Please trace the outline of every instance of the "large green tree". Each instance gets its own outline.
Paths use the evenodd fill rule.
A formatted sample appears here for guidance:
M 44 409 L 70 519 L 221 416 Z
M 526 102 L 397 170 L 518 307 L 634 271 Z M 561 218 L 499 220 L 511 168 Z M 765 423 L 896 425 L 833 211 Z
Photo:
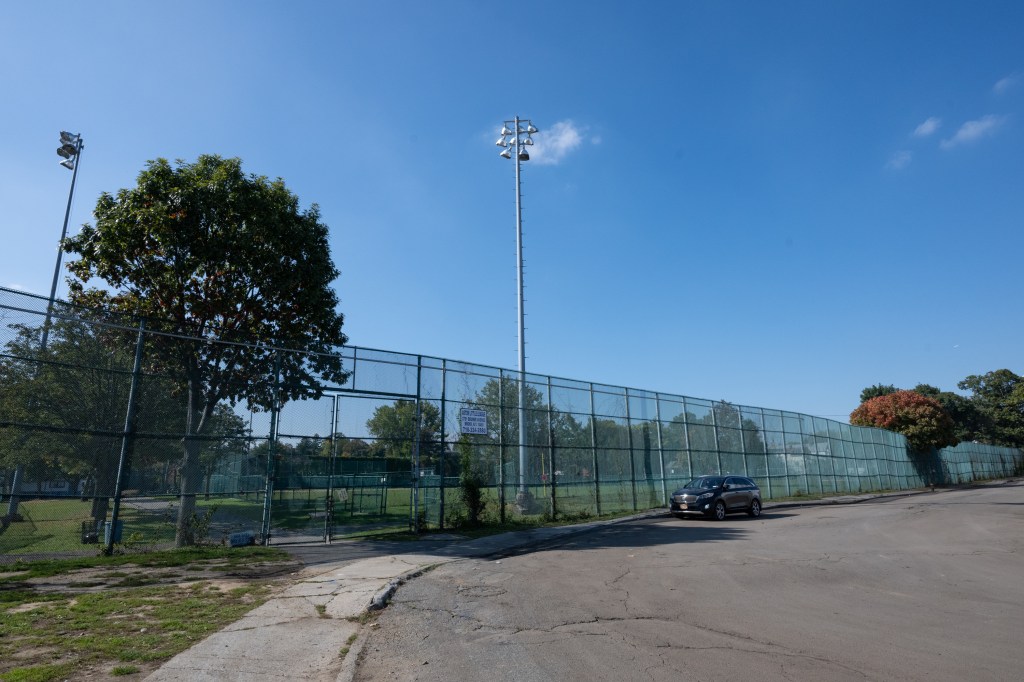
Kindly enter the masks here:
M 918 384 L 912 391 L 934 399 L 943 407 L 953 420 L 954 424 L 954 434 L 958 441 L 978 441 L 992 442 L 990 435 L 992 428 L 992 418 L 979 405 L 979 401 L 948 391 L 943 391 L 933 386 L 926 384 Z
M 367 429 L 375 439 L 369 450 L 370 456 L 410 458 L 416 433 L 416 401 L 399 399 L 390 405 L 382 405 L 376 408 L 373 415 L 367 422 Z M 433 465 L 440 455 L 443 436 L 439 410 L 434 404 L 424 401 L 420 405 L 420 464 L 425 467 Z
M 199 436 L 203 434 L 218 403 L 246 401 L 251 410 L 266 410 L 286 400 L 321 396 L 325 384 L 341 384 L 346 378 L 339 357 L 331 352 L 347 340 L 342 331 L 343 317 L 337 310 L 338 299 L 331 285 L 339 274 L 331 260 L 326 229 L 315 204 L 305 211 L 282 180 L 244 174 L 240 160 L 204 155 L 193 163 L 152 160 L 139 175 L 135 187 L 101 195 L 94 211 L 95 225 L 87 225 L 65 244 L 65 250 L 79 258 L 70 263 L 72 300 L 79 304 L 150 318 L 162 335 L 150 337 L 146 361 L 175 378 L 186 398 L 186 431 L 182 467 L 182 492 L 176 540 L 178 546 L 192 543 L 190 524 L 201 480 Z M 280 352 L 281 347 L 304 349 L 300 352 Z M 86 288 L 94 280 L 100 280 L 100 287 Z
M 982 439 L 995 444 L 1011 447 L 1024 448 L 1024 378 L 1007 369 L 1001 369 L 981 375 L 970 375 L 958 384 L 959 389 L 972 391 L 972 400 L 980 411 L 988 420 Z

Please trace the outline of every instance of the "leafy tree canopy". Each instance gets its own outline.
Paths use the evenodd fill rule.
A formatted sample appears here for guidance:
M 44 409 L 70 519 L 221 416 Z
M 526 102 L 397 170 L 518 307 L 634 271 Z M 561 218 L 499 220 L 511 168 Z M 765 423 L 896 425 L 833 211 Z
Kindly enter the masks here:
M 346 378 L 339 357 L 330 353 L 347 340 L 342 332 L 343 316 L 336 310 L 338 301 L 330 283 L 339 275 L 330 258 L 327 227 L 320 222 L 317 205 L 304 211 L 282 180 L 243 174 L 240 160 L 204 154 L 194 163 L 152 160 L 139 175 L 135 187 L 101 195 L 94 211 L 96 226 L 87 225 L 64 245 L 66 251 L 79 257 L 69 264 L 72 302 L 151 319 L 165 335 L 150 336 L 146 361 L 176 378 L 187 394 L 186 432 L 178 545 L 189 542 L 183 526 L 191 516 L 200 478 L 198 441 L 189 437 L 202 433 L 218 402 L 246 400 L 251 409 L 268 409 L 277 401 L 321 396 L 325 383 L 342 383 Z M 305 353 L 277 353 L 271 346 L 299 348 Z M 213 341 L 228 341 L 241 343 L 206 343 L 181 340 L 181 336 Z M 95 278 L 105 283 L 101 288 L 85 288 Z
M 281 181 L 243 173 L 240 160 L 203 155 L 193 164 L 178 161 L 175 167 L 162 158 L 149 162 L 134 188 L 102 194 L 95 209 L 96 226 L 85 225 L 79 234 L 66 242 L 65 250 L 79 257 L 68 266 L 75 278 L 69 283 L 73 302 L 151 318 L 162 330 L 195 338 L 264 343 L 326 353 L 345 343 L 337 297 L 330 285 L 339 274 L 330 258 L 326 226 L 320 222 L 317 205 L 301 212 L 297 198 Z M 270 352 L 242 346 L 203 344 L 189 346 L 169 338 L 152 349 L 168 371 L 176 372 L 212 406 L 220 399 L 247 400 L 253 409 L 268 409 L 272 401 L 274 367 Z M 286 356 L 281 365 L 284 399 L 317 395 L 322 379 L 341 383 L 346 378 L 337 359 L 329 355 Z M 87 289 L 85 284 L 99 278 L 107 286 Z
M 411 400 L 397 400 L 393 405 L 382 405 L 376 408 L 373 415 L 367 422 L 367 430 L 377 439 L 370 447 L 370 456 L 380 456 L 409 458 L 412 453 L 412 446 L 416 433 L 416 402 Z M 423 401 L 420 405 L 420 453 L 422 465 L 427 465 L 440 454 L 442 427 L 439 410 L 433 403 Z
M 875 384 L 862 390 L 860 396 L 860 402 L 863 403 L 873 398 L 895 393 L 896 391 L 901 390 L 892 385 Z
M 919 384 L 912 390 L 919 394 L 935 399 L 951 417 L 954 422 L 954 434 L 958 441 L 984 440 L 988 442 L 992 442 L 987 435 L 990 430 L 991 420 L 979 407 L 976 401 L 949 391 L 942 391 L 938 388 L 927 384 Z
M 972 399 L 988 420 L 985 433 L 989 442 L 1012 447 L 1024 448 L 1024 378 L 1007 369 L 1001 369 L 982 375 L 972 375 L 959 382 L 958 387 L 972 392 Z
M 930 449 L 955 445 L 957 441 L 954 432 L 954 424 L 952 419 L 937 400 L 922 395 L 913 391 L 902 390 L 868 399 L 850 414 L 850 424 L 883 428 L 906 435 L 910 450 L 917 452 L 925 452 Z

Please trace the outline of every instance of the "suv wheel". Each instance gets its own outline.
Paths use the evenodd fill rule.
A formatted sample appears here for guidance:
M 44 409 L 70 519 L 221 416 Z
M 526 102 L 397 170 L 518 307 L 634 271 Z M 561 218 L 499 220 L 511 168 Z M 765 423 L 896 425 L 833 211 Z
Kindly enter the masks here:
M 716 520 L 721 521 L 726 518 L 726 509 L 725 505 L 723 501 L 719 500 L 714 506 L 713 515 Z
M 761 512 L 761 502 L 756 498 L 752 500 L 750 507 L 748 511 L 749 516 L 756 518 L 760 516 Z

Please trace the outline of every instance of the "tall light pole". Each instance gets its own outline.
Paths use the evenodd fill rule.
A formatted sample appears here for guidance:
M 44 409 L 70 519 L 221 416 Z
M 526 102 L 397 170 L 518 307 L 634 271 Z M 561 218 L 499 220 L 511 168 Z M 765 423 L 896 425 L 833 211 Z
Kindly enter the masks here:
M 520 119 L 517 115 L 514 119 L 505 121 L 496 145 L 503 148 L 500 154 L 504 159 L 515 158 L 515 191 L 517 263 L 518 319 L 518 418 L 519 486 L 516 498 L 518 507 L 521 513 L 528 511 L 532 504 L 531 496 L 526 486 L 526 436 L 527 430 L 525 405 L 526 389 L 525 357 L 525 327 L 521 197 L 521 162 L 529 160 L 528 146 L 534 145 L 531 135 L 538 132 L 529 119 Z M 526 124 L 525 129 L 519 124 Z
M 62 259 L 63 245 L 66 235 L 77 173 L 79 157 L 84 146 L 81 135 L 60 131 L 60 146 L 57 150 L 57 154 L 62 157 L 60 165 L 73 171 L 72 181 L 60 240 L 58 244 L 56 264 L 44 322 L 40 348 L 40 355 L 44 354 L 47 348 L 53 310 Z M 7 516 L 13 518 L 17 511 L 19 500 L 18 495 L 22 468 L 19 463 L 15 468 L 10 490 L 11 494 L 8 504 Z

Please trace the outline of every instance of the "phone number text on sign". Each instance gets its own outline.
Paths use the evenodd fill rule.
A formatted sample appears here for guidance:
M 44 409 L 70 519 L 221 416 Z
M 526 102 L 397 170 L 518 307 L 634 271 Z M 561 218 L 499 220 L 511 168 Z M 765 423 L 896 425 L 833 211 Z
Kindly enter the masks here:
M 461 433 L 466 434 L 474 434 L 485 435 L 488 433 L 487 428 L 487 416 L 486 411 L 475 409 L 464 408 L 460 410 L 460 421 Z

